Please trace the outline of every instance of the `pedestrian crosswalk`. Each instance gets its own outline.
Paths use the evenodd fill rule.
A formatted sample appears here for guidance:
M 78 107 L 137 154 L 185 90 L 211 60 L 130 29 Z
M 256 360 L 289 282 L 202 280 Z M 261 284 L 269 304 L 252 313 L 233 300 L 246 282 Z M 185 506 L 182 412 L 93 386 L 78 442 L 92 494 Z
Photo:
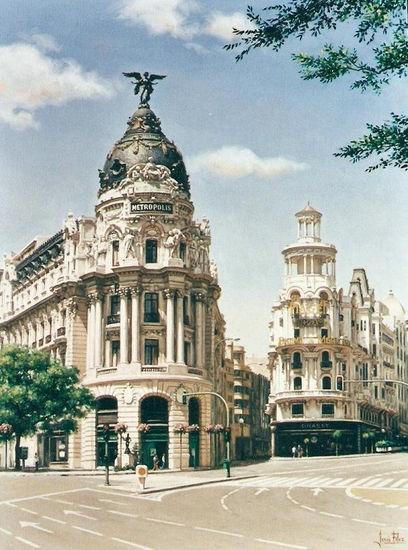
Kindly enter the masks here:
M 384 489 L 388 488 L 395 489 L 408 489 L 408 478 L 403 478 L 399 479 L 377 475 L 363 478 L 349 478 L 318 476 L 297 477 L 291 476 L 266 476 L 244 480 L 237 480 L 231 483 L 242 487 L 255 488 L 266 488 L 283 487 L 287 488 L 292 487 L 316 487 L 339 488 L 355 487 L 366 488 L 379 488 Z

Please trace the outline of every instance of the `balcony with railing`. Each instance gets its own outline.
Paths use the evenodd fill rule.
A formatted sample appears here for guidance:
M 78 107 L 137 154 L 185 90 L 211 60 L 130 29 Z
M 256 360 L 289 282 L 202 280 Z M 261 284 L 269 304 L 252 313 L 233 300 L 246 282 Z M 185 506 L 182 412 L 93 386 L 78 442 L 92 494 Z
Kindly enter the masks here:
M 278 392 L 272 397 L 275 402 L 288 401 L 295 401 L 300 399 L 304 400 L 309 398 L 322 400 L 333 399 L 343 399 L 348 397 L 346 393 L 342 391 L 334 390 L 312 389 L 305 389 L 301 390 L 290 390 Z
M 118 324 L 120 323 L 120 314 L 112 314 L 107 316 L 106 323 L 107 325 Z
M 332 368 L 333 364 L 332 361 L 328 360 L 322 360 L 320 363 L 320 367 L 326 369 Z

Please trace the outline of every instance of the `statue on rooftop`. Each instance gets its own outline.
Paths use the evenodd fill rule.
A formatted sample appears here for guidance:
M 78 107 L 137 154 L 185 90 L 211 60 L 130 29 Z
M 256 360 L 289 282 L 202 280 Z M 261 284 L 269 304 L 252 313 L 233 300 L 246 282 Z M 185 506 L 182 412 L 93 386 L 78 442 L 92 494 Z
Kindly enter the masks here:
M 123 75 L 129 78 L 133 78 L 136 80 L 132 83 L 135 84 L 134 94 L 138 95 L 140 91 L 140 105 L 148 105 L 151 95 L 153 91 L 153 86 L 157 84 L 154 80 L 160 80 L 164 79 L 167 75 L 163 75 L 149 74 L 148 72 L 144 72 L 143 75 L 139 72 L 135 72 L 125 73 L 124 71 Z

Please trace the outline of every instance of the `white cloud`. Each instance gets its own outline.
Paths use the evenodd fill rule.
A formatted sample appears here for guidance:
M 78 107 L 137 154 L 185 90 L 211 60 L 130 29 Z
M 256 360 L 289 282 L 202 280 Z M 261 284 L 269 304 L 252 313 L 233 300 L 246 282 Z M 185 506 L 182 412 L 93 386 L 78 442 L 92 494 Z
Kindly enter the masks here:
M 242 29 L 252 29 L 254 28 L 243 13 L 237 12 L 230 14 L 224 14 L 220 12 L 214 12 L 210 17 L 207 25 L 205 29 L 205 33 L 223 40 L 230 40 L 234 38 L 233 31 L 232 33 L 233 28 Z
M 208 151 L 197 155 L 188 160 L 187 167 L 193 172 L 199 172 L 204 171 L 219 175 L 231 177 L 237 177 L 256 176 L 264 178 L 269 178 L 287 173 L 305 170 L 309 167 L 306 164 L 280 157 L 274 157 L 262 158 L 258 156 L 251 150 L 247 148 L 235 146 L 225 146 L 217 150 Z
M 33 45 L 22 43 L 16 43 L 6 46 L 0 46 L 0 120 L 16 129 L 21 130 L 31 127 L 39 127 L 34 118 L 34 113 L 37 109 L 50 105 L 56 106 L 65 104 L 72 100 L 79 99 L 107 98 L 113 95 L 112 85 L 94 72 L 86 72 L 74 60 L 56 59 L 48 56 L 37 47 Z
M 47 34 L 37 33 L 25 34 L 27 33 L 20 33 L 19 37 L 25 41 L 36 45 L 41 51 L 46 52 L 60 52 L 61 48 L 52 36 Z
M 193 0 L 121 0 L 118 6 L 117 11 L 119 19 L 128 20 L 137 25 L 142 25 L 146 27 L 150 33 L 154 35 L 169 34 L 175 38 L 181 38 L 189 40 L 198 32 L 198 25 L 191 20 L 191 15 L 198 10 L 197 3 Z

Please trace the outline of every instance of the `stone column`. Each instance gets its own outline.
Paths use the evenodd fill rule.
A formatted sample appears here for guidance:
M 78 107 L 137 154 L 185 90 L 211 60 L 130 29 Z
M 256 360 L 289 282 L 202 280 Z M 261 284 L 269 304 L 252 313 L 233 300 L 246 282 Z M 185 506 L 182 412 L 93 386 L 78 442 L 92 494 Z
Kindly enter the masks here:
M 164 292 L 164 296 L 167 301 L 167 306 L 166 310 L 167 314 L 166 337 L 166 359 L 167 363 L 174 363 L 174 301 L 175 291 L 172 289 L 165 289 Z
M 128 300 L 128 296 L 129 290 L 126 286 L 119 289 L 120 301 L 120 364 L 128 364 Z
M 95 352 L 94 343 L 95 317 L 95 307 L 96 295 L 92 294 L 88 296 L 88 323 L 87 330 L 88 328 L 87 337 L 87 366 L 89 369 L 93 369 L 95 365 L 95 359 L 94 350 Z
M 94 362 L 96 368 L 100 368 L 102 365 L 102 303 L 102 297 L 99 295 L 96 296 L 95 307 L 94 342 L 95 342 Z
M 110 339 L 106 339 L 105 344 L 105 359 L 104 364 L 105 368 L 111 368 L 112 364 L 111 355 L 111 341 Z
M 184 296 L 182 292 L 178 289 L 177 294 L 177 350 L 176 363 L 184 363 L 184 329 L 183 306 L 183 300 Z
M 195 294 L 195 351 L 196 367 L 201 369 L 203 366 L 203 302 L 205 298 L 204 294 L 200 292 Z
M 140 361 L 140 346 L 139 333 L 140 317 L 139 296 L 141 292 L 140 287 L 133 287 L 131 290 L 131 312 L 132 316 L 131 325 L 131 362 L 136 363 Z

